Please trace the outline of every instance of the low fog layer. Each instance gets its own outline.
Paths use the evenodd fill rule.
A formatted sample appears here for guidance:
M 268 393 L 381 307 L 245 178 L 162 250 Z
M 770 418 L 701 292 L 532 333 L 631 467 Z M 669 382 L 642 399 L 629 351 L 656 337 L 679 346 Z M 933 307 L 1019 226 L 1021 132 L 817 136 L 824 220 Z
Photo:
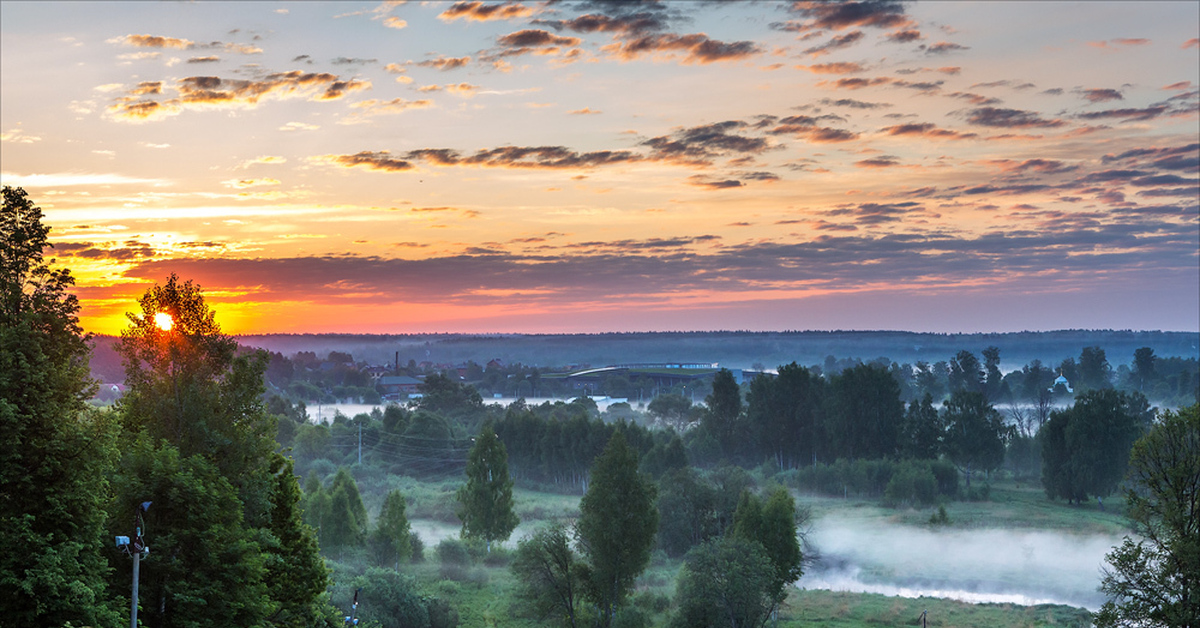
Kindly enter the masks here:
M 808 540 L 822 554 L 819 562 L 808 569 L 798 584 L 802 588 L 869 592 L 908 597 L 926 596 L 959 599 L 964 601 L 1031 604 L 1057 603 L 1097 610 L 1105 598 L 1097 591 L 1105 556 L 1121 539 L 1120 535 L 1078 535 L 1056 531 L 983 529 L 969 530 L 941 530 L 863 521 L 832 516 L 817 520 Z

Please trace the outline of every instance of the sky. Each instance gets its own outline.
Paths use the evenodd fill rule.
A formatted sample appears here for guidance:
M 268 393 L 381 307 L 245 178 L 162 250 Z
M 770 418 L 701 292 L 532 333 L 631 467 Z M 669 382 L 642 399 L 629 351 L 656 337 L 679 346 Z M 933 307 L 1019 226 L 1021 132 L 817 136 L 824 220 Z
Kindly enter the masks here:
M 1200 2 L 631 2 L 566 0 L 558 2 L 0 2 L 0 183 L 25 188 L 52 229 L 47 256 L 72 269 L 85 330 L 112 335 L 124 328 L 138 296 L 172 274 L 197 283 L 228 333 L 551 333 L 612 331 L 874 329 L 957 332 L 1075 329 L 1200 330 Z

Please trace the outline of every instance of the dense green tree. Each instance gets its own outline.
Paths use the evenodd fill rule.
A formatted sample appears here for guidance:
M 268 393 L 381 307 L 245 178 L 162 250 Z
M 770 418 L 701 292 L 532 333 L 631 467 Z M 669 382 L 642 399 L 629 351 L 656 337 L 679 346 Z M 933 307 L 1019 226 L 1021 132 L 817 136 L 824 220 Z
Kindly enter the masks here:
M 320 600 L 328 585 L 328 571 L 321 557 L 314 530 L 303 522 L 300 504 L 302 497 L 297 479 L 293 474 L 293 461 L 278 453 L 273 453 L 270 469 L 273 479 L 269 530 L 273 538 L 267 541 L 265 562 L 268 597 L 278 605 L 266 621 L 275 627 L 302 628 L 318 624 L 324 610 Z
M 740 389 L 731 371 L 723 368 L 713 377 L 712 392 L 705 398 L 707 409 L 703 417 L 702 422 L 704 429 L 720 443 L 734 443 L 742 408 Z
M 794 501 L 785 488 L 777 487 L 764 502 L 750 491 L 743 492 L 730 530 L 731 534 L 761 545 L 772 566 L 770 594 L 779 602 L 786 598 L 786 587 L 802 576 L 803 556 L 797 535 L 797 514 Z
M 422 597 L 413 578 L 399 573 L 393 570 L 371 567 L 362 575 L 352 580 L 352 590 L 357 590 L 360 607 L 358 617 L 365 622 L 374 622 L 382 628 L 431 628 L 429 608 L 426 602 Z
M 767 623 L 780 601 L 774 590 L 775 585 L 772 564 L 760 544 L 738 535 L 732 535 L 706 542 L 691 551 L 679 577 L 676 596 L 677 612 L 671 623 L 672 628 L 759 628 Z
M 517 596 L 539 619 L 554 618 L 564 625 L 576 628 L 579 624 L 579 607 L 582 602 L 582 564 L 571 547 L 568 529 L 560 523 L 556 523 L 519 542 L 510 569 L 520 583 Z
M 966 350 L 960 350 L 950 362 L 949 367 L 949 389 L 952 394 L 959 391 L 977 392 L 984 393 L 985 376 L 983 368 L 978 359 L 974 354 Z
M 1124 475 L 1130 449 L 1153 415 L 1144 397 L 1139 393 L 1128 394 L 1110 389 L 1088 390 L 1077 397 L 1072 408 L 1053 412 L 1043 429 L 1043 484 L 1049 497 L 1081 502 L 1090 496 L 1103 497 L 1113 492 Z
M 1157 378 L 1155 366 L 1156 357 L 1152 348 L 1148 347 L 1143 347 L 1136 350 L 1134 356 L 1134 361 L 1133 378 L 1138 387 L 1138 391 L 1145 393 L 1146 386 L 1154 382 Z
M 237 490 L 210 459 L 201 455 L 183 456 L 177 447 L 140 433 L 127 447 L 112 483 L 117 490 L 110 515 L 110 534 L 131 534 L 138 502 L 153 501 L 145 516 L 144 539 L 152 551 L 140 566 L 140 619 L 145 625 L 190 628 L 260 625 L 279 608 L 279 600 L 271 600 L 266 581 L 269 555 L 261 543 L 265 533 L 246 524 Z M 127 595 L 132 561 L 122 560 L 118 564 L 118 576 L 113 582 L 113 595 Z
M 406 505 L 405 498 L 399 490 L 392 490 L 386 495 L 376 522 L 376 526 L 371 538 L 371 543 L 379 562 L 386 565 L 395 564 L 399 569 L 399 563 L 408 559 L 412 552 L 411 537 L 412 531 L 406 515 Z
M 777 378 L 761 375 L 752 380 L 747 400 L 747 433 L 755 450 L 746 453 L 745 458 L 757 462 L 766 456 L 773 457 L 780 469 L 789 469 L 801 464 L 807 464 L 820 455 L 826 441 L 822 423 L 822 411 L 825 395 L 825 382 L 819 377 L 794 362 L 779 368 Z
M 984 392 L 990 401 L 996 402 L 1003 398 L 1005 393 L 1005 387 L 1003 379 L 1003 375 L 999 368 L 1000 360 L 1000 351 L 998 347 L 990 346 L 983 350 L 985 379 L 984 380 Z
M 110 492 L 106 473 L 115 459 L 115 427 L 107 415 L 85 411 L 85 401 L 95 389 L 88 370 L 89 346 L 78 324 L 78 301 L 68 291 L 74 280 L 66 269 L 53 269 L 43 256 L 50 228 L 42 224 L 42 211 L 29 200 L 23 189 L 4 186 L 0 225 L 0 443 L 0 593 L 0 617 L 16 626 L 79 624 L 109 626 L 118 625 L 121 611 L 104 590 L 110 569 L 101 549 L 111 543 L 104 530 L 104 502 Z
M 653 477 L 657 478 L 670 471 L 684 468 L 688 466 L 688 457 L 681 438 L 676 434 L 670 432 L 670 439 L 666 443 L 658 442 L 650 449 L 642 460 L 642 468 L 644 472 Z
M 1100 346 L 1083 347 L 1078 364 L 1078 371 L 1079 379 L 1075 386 L 1077 392 L 1089 390 L 1097 390 L 1112 387 L 1111 379 L 1112 369 L 1106 358 L 1105 352 Z
M 717 490 L 692 467 L 685 467 L 666 473 L 659 481 L 657 505 L 660 517 L 658 536 L 658 545 L 668 556 L 679 557 L 698 544 L 721 533 L 717 510 Z
M 513 510 L 512 482 L 508 472 L 507 452 L 503 443 L 497 438 L 490 424 L 484 426 L 468 455 L 466 470 L 467 482 L 457 491 L 457 498 L 460 504 L 458 515 L 463 524 L 461 536 L 486 540 L 489 552 L 492 541 L 506 541 L 518 524 L 519 519 Z
M 904 406 L 900 399 L 899 385 L 887 370 L 873 365 L 859 365 L 842 371 L 831 380 L 829 397 L 830 407 L 826 414 L 826 429 L 833 452 L 831 457 L 852 459 L 861 458 L 871 459 L 893 457 L 897 454 L 900 432 L 904 418 Z
M 944 430 L 939 413 L 933 404 L 932 396 L 926 393 L 922 399 L 911 402 L 905 415 L 899 438 L 899 449 L 901 457 L 921 459 L 936 459 L 941 450 Z
M 667 393 L 656 396 L 647 406 L 647 411 L 652 415 L 662 420 L 669 425 L 681 428 L 686 424 L 692 404 L 690 400 L 682 395 L 674 393 Z
M 590 486 L 580 502 L 580 513 L 577 525 L 577 536 L 587 564 L 584 579 L 588 596 L 596 605 L 601 626 L 610 626 L 616 610 L 628 595 L 636 578 L 648 564 L 658 525 L 658 513 L 655 507 L 656 486 L 638 472 L 637 453 L 627 446 L 623 433 L 617 430 L 592 466 Z
M 969 489 L 972 472 L 977 469 L 988 471 L 995 469 L 1003 462 L 1005 447 L 1010 431 L 999 414 L 982 393 L 959 389 L 943 404 L 942 421 L 945 427 L 944 448 L 950 460 L 964 471 Z
M 473 414 L 479 411 L 483 407 L 481 395 L 475 387 L 468 384 L 456 381 L 450 375 L 442 374 L 431 374 L 425 378 L 419 388 L 423 396 L 416 402 L 419 408 L 444 416 L 457 417 Z
M 1100 589 L 1110 597 L 1094 620 L 1098 627 L 1139 626 L 1200 627 L 1200 405 L 1193 405 L 1176 412 L 1165 412 L 1157 425 L 1134 444 L 1129 461 L 1129 487 L 1126 492 L 1127 510 L 1137 537 L 1128 537 L 1106 557 L 1112 569 L 1106 569 Z

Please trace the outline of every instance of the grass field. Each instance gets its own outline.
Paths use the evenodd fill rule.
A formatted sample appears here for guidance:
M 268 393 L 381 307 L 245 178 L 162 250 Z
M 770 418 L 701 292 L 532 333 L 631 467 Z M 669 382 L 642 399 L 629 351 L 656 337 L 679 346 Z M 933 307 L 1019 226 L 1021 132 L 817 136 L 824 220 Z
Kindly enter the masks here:
M 876 526 L 885 531 L 876 544 L 901 549 L 915 542 L 896 537 L 896 530 L 906 530 L 928 543 L 944 542 L 951 548 L 975 540 L 986 546 L 996 534 L 1011 534 L 1022 540 L 1024 553 L 1042 552 L 1047 544 L 1062 544 L 1056 539 L 1114 539 L 1127 531 L 1120 500 L 1107 501 L 1104 512 L 1094 503 L 1074 506 L 1047 500 L 1040 488 L 1008 480 L 993 482 L 988 501 L 945 503 L 951 524 L 934 527 L 927 522 L 934 509 L 887 508 L 872 500 L 796 495 L 797 504 L 811 512 L 814 531 Z M 409 499 L 409 516 L 426 543 L 426 562 L 402 568 L 420 582 L 423 591 L 452 603 L 464 628 L 500 626 L 529 627 L 555 625 L 522 615 L 514 600 L 515 582 L 507 566 L 508 556 L 518 539 L 551 521 L 574 518 L 578 513 L 579 496 L 515 489 L 514 494 L 521 527 L 497 554 L 455 573 L 447 573 L 439 566 L 434 548 L 441 538 L 456 536 L 460 525 L 454 514 L 454 481 L 427 483 L 395 477 L 379 478 L 377 488 L 400 488 Z M 935 597 L 913 597 L 794 588 L 780 612 L 777 625 L 781 628 L 816 626 L 847 627 L 920 626 L 921 612 L 927 611 L 927 626 L 977 627 L 1089 626 L 1089 612 L 1069 605 L 974 604 Z M 676 576 L 683 563 L 656 552 L 629 605 L 643 621 L 632 625 L 667 626 L 671 618 Z M 895 565 L 882 561 L 863 570 L 868 577 L 895 578 Z M 1037 561 L 1022 579 L 1056 579 L 1055 569 Z M 953 562 L 947 567 L 927 569 L 930 578 L 957 578 Z

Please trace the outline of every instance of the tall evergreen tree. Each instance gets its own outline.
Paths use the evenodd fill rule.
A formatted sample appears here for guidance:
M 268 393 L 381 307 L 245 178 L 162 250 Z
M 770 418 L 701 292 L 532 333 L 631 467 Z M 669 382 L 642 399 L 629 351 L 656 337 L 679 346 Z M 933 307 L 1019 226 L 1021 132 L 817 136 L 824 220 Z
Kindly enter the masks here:
M 110 569 L 100 549 L 111 543 L 104 530 L 104 501 L 110 492 L 106 474 L 115 457 L 115 428 L 105 415 L 85 411 L 85 401 L 95 388 L 88 371 L 89 348 L 78 322 L 78 301 L 66 291 L 75 282 L 66 269 L 55 269 L 42 257 L 50 228 L 42 224 L 42 214 L 22 189 L 5 186 L 0 214 L 0 574 L 0 616 L 6 624 L 32 626 L 74 624 L 109 626 L 119 624 L 120 612 L 105 591 Z
M 380 563 L 387 565 L 395 564 L 398 570 L 399 563 L 409 558 L 412 550 L 410 525 L 406 515 L 406 500 L 399 490 L 392 490 L 386 495 L 370 541 Z
M 302 498 L 297 478 L 293 473 L 293 461 L 279 453 L 272 453 L 270 469 L 273 479 L 269 530 L 274 538 L 267 544 L 266 577 L 268 596 L 278 604 L 267 620 L 272 626 L 301 628 L 314 625 L 322 613 L 321 605 L 313 603 L 325 592 L 329 582 L 327 569 L 321 557 L 313 529 L 303 522 L 300 505 Z
M 467 483 L 458 490 L 457 498 L 461 505 L 458 515 L 463 524 L 462 533 L 463 537 L 477 537 L 486 541 L 489 552 L 491 542 L 507 540 L 520 521 L 513 511 L 512 482 L 508 472 L 507 453 L 504 444 L 497 438 L 490 424 L 484 426 L 469 454 L 466 469 Z
M 723 446 L 730 446 L 737 441 L 735 436 L 742 408 L 740 389 L 731 372 L 723 368 L 714 376 L 712 391 L 706 399 L 707 410 L 702 420 L 703 428 Z M 733 451 L 726 451 L 726 456 L 732 455 Z
M 639 474 L 636 452 L 628 447 L 622 431 L 616 431 L 600 456 L 594 461 L 589 488 L 580 503 L 580 514 L 577 524 L 577 536 L 587 563 L 586 578 L 588 597 L 596 604 L 601 627 L 610 627 L 616 610 L 628 595 L 636 578 L 648 564 L 658 525 L 658 513 L 655 507 L 656 489 L 654 484 Z

